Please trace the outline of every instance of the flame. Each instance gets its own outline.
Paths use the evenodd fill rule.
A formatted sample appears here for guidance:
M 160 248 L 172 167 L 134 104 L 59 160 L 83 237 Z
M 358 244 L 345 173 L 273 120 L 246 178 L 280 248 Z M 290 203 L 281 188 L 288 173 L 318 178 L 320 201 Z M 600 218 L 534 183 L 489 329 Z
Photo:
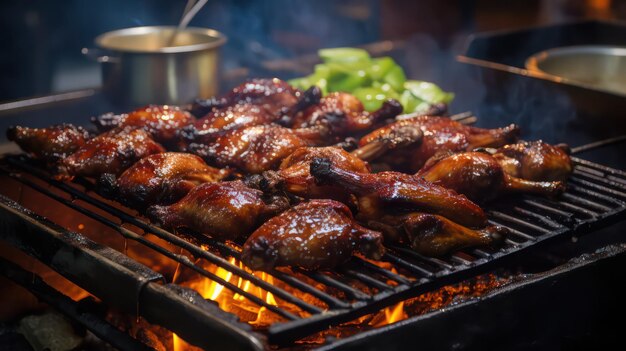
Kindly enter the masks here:
M 184 341 L 178 337 L 174 332 L 172 335 L 173 350 L 176 351 L 180 351 L 184 350 Z
M 196 280 L 179 283 L 178 284 L 192 288 L 205 298 L 217 302 L 222 309 L 228 312 L 233 312 L 239 316 L 242 320 L 252 323 L 257 322 L 266 321 L 267 313 L 266 308 L 257 305 L 251 302 L 241 293 L 234 292 L 228 289 L 224 289 L 223 285 L 211 280 L 207 278 L 196 279 Z M 268 304 L 275 305 L 279 305 L 272 293 L 268 292 L 249 281 L 239 276 L 224 268 L 212 265 L 208 270 L 213 272 L 217 276 L 242 290 L 263 300 Z M 273 277 L 266 273 L 262 272 L 253 272 L 246 267 L 239 261 L 234 258 L 230 258 L 229 262 L 271 284 L 275 284 Z M 178 276 L 178 271 L 174 274 Z M 275 322 L 277 317 L 273 317 Z
M 220 307 L 225 311 L 235 313 L 243 321 L 256 326 L 266 326 L 280 319 L 264 306 L 259 306 L 249 301 L 244 295 L 225 289 L 223 285 L 211 280 L 207 278 L 202 278 L 184 282 L 177 282 L 177 284 L 189 287 L 195 290 L 202 296 L 207 299 L 217 302 Z M 217 276 L 244 291 L 250 294 L 262 299 L 268 304 L 278 306 L 278 302 L 272 294 L 255 285 L 248 280 L 238 276 L 234 276 L 232 272 L 218 266 L 213 265 L 204 268 L 211 271 Z M 271 284 L 275 283 L 272 276 L 264 272 L 253 272 L 246 267 L 239 261 L 234 258 L 229 258 L 230 263 L 255 275 L 261 279 Z M 190 346 L 179 337 L 173 333 L 172 347 L 174 351 L 182 351 L 189 350 Z M 175 272 L 173 281 L 179 278 L 181 274 L 178 266 Z
M 386 324 L 390 324 L 405 319 L 407 316 L 405 312 L 404 311 L 404 303 L 403 301 L 390 308 L 386 308 L 384 312 L 386 320 Z
M 404 301 L 402 301 L 393 306 L 385 308 L 378 313 L 373 316 L 365 316 L 360 319 L 359 323 L 363 323 L 365 320 L 370 319 L 368 324 L 373 327 L 380 327 L 400 321 L 408 318 L 408 316 L 404 309 Z

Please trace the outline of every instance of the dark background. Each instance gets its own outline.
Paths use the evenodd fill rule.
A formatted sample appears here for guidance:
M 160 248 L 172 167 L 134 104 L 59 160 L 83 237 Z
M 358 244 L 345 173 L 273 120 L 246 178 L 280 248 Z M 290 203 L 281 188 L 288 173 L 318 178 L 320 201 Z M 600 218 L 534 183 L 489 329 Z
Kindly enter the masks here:
M 558 22 L 583 18 L 624 19 L 625 3 L 617 0 L 435 0 L 419 1 L 397 0 L 359 0 L 337 1 L 276 0 L 270 1 L 223 0 L 209 2 L 194 19 L 191 25 L 215 28 L 228 35 L 229 41 L 223 52 L 224 73 L 231 77 L 269 74 L 261 69 L 263 62 L 313 53 L 320 47 L 352 46 L 390 39 L 402 39 L 412 43 L 411 64 L 406 65 L 409 77 L 435 81 L 451 91 L 463 80 L 451 66 L 455 53 L 462 52 L 466 36 L 474 32 Z M 99 66 L 81 55 L 80 48 L 92 46 L 94 37 L 106 31 L 141 25 L 174 25 L 179 21 L 186 0 L 115 0 L 99 1 L 79 0 L 53 1 L 21 0 L 0 2 L 0 102 L 100 85 Z

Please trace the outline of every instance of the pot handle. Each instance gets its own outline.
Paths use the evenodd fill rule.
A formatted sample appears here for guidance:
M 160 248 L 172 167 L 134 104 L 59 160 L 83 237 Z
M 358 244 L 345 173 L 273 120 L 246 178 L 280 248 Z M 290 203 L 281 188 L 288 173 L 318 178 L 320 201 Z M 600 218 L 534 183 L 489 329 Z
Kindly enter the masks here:
M 81 49 L 81 53 L 88 58 L 92 60 L 96 61 L 100 63 L 119 63 L 121 58 L 114 56 L 107 53 L 103 50 L 95 48 L 85 48 L 87 47 Z

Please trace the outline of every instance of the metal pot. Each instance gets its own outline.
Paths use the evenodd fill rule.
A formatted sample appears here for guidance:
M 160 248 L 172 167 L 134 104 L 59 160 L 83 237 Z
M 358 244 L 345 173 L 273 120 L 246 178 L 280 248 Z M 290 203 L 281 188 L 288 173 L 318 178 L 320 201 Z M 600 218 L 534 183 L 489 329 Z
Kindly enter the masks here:
M 204 28 L 188 28 L 177 33 L 171 45 L 167 45 L 171 39 L 176 27 L 158 26 L 148 26 L 122 29 L 105 33 L 94 39 L 98 49 L 83 49 L 83 53 L 101 62 L 103 90 L 113 103 L 125 106 L 135 106 L 149 104 L 184 104 L 196 98 L 209 98 L 217 93 L 219 80 L 218 73 L 219 49 L 226 41 L 226 37 L 218 31 Z
M 566 83 L 626 96 L 626 47 L 591 45 L 581 45 L 555 48 L 540 52 L 527 59 L 525 63 L 526 68 L 533 72 L 546 75 L 550 78 Z

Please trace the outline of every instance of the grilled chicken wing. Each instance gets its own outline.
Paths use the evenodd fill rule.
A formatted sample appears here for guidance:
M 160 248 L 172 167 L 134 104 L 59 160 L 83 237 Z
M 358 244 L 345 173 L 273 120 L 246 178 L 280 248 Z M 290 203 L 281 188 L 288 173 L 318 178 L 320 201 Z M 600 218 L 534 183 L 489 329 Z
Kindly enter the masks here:
M 298 205 L 283 213 L 267 221 L 248 238 L 243 247 L 242 260 L 249 268 L 256 270 L 268 270 L 274 267 L 285 266 L 298 266 L 308 270 L 331 268 L 349 259 L 355 251 L 359 251 L 369 258 L 378 259 L 382 256 L 383 250 L 381 233 L 362 227 L 355 222 L 349 209 L 344 205 L 338 202 L 330 200 L 314 200 Z
M 233 167 L 249 173 L 258 173 L 278 167 L 281 161 L 299 147 L 306 146 L 306 142 L 300 138 L 290 129 L 275 125 L 258 125 L 232 130 L 218 137 L 214 142 L 209 144 L 193 143 L 189 145 L 189 151 L 201 156 L 209 163 L 222 167 Z
M 381 160 L 396 169 L 400 169 L 409 172 L 415 172 L 421 168 L 429 158 L 439 152 L 446 151 L 458 152 L 469 151 L 478 147 L 499 147 L 516 141 L 519 133 L 518 127 L 514 125 L 497 129 L 483 129 L 464 125 L 445 117 L 423 116 L 418 116 L 398 121 L 380 128 L 363 137 L 359 142 L 360 146 L 386 138 L 400 128 L 420 128 L 423 134 L 421 143 L 411 145 L 405 148 L 399 148 L 385 155 Z
M 165 227 L 173 229 L 182 228 L 187 228 L 199 233 L 223 240 L 236 240 L 244 237 L 251 233 L 263 220 L 283 210 L 288 206 L 288 202 L 280 198 L 273 198 L 268 204 L 264 201 L 262 192 L 248 187 L 240 181 L 230 181 L 228 182 L 206 183 L 197 186 L 178 202 L 168 206 L 162 206 L 158 205 L 148 208 L 148 216 Z
M 237 104 L 225 108 L 212 111 L 202 118 L 198 120 L 193 124 L 193 128 L 187 127 L 185 132 L 196 138 L 191 140 L 199 140 L 200 137 L 207 141 L 214 139 L 221 132 L 235 129 L 240 127 L 264 124 L 270 124 L 278 118 L 266 111 L 262 106 L 251 104 Z
M 151 154 L 160 153 L 165 151 L 162 146 L 153 141 L 148 133 L 141 129 L 131 130 L 119 130 L 115 129 L 89 140 L 72 154 L 60 161 L 59 168 L 62 174 L 73 176 L 98 177 L 104 173 L 119 174 L 134 163 L 140 159 Z
M 136 208 L 142 209 L 154 204 L 170 204 L 179 200 L 183 197 L 192 189 L 199 184 L 219 181 L 226 176 L 227 172 L 210 167 L 198 156 L 186 153 L 166 152 L 151 155 L 141 159 L 126 170 L 118 178 L 113 174 L 104 174 L 100 177 L 99 186 L 102 192 L 118 199 L 122 202 Z
M 331 185 L 317 185 L 310 173 L 310 163 L 317 158 L 327 158 L 336 166 L 343 169 L 359 173 L 370 173 L 370 168 L 365 160 L 390 151 L 407 143 L 418 142 L 421 137 L 421 130 L 412 128 L 408 130 L 404 130 L 386 139 L 368 144 L 349 153 L 341 148 L 332 146 L 328 147 L 302 147 L 297 149 L 290 155 L 282 161 L 277 171 L 267 171 L 260 175 L 254 175 L 247 178 L 248 183 L 267 192 L 282 190 L 304 198 L 324 198 L 337 200 L 346 203 L 349 199 L 349 194 Z
M 265 104 L 257 104 L 253 102 L 240 103 L 213 110 L 193 124 L 186 127 L 181 131 L 182 142 L 187 144 L 192 143 L 211 143 L 218 137 L 225 132 L 242 127 L 283 122 L 298 111 L 318 102 L 321 96 L 321 91 L 316 87 L 312 87 L 303 93 L 299 94 L 297 102 L 284 111 L 284 114 L 277 114 L 275 110 L 271 109 L 267 109 Z
M 485 226 L 487 219 L 481 208 L 462 195 L 426 181 L 416 176 L 395 172 L 383 172 L 372 174 L 353 172 L 336 167 L 327 159 L 315 159 L 311 164 L 310 172 L 320 185 L 332 184 L 347 193 L 356 194 L 359 206 L 359 218 L 367 220 L 379 218 L 390 210 L 421 211 L 439 214 L 466 226 L 477 228 Z
M 534 141 L 532 142 L 523 142 L 504 146 L 500 148 L 495 152 L 494 156 L 502 166 L 505 172 L 512 176 L 534 181 L 566 181 L 573 169 L 568 147 L 563 144 L 554 146 L 540 141 Z
M 50 162 L 55 162 L 68 156 L 85 144 L 90 137 L 88 132 L 82 128 L 69 124 L 63 124 L 44 128 L 31 128 L 18 126 L 10 127 L 7 131 L 7 136 L 8 140 L 16 142 L 22 149 L 40 159 Z
M 164 144 L 174 146 L 178 138 L 177 134 L 178 130 L 194 122 L 194 118 L 189 112 L 182 110 L 178 107 L 165 105 L 150 105 L 125 114 L 116 115 L 111 113 L 92 118 L 92 121 L 100 131 L 107 131 L 116 128 L 130 128 L 132 129 L 137 128 L 142 129 L 149 133 L 155 141 Z
M 402 112 L 402 105 L 396 100 L 387 100 L 380 109 L 372 113 L 365 112 L 361 102 L 355 96 L 345 93 L 332 93 L 321 99 L 320 103 L 312 106 L 295 115 L 292 120 L 291 126 L 299 136 L 315 145 L 322 146 L 334 144 L 347 136 L 366 132 L 385 119 L 393 118 Z
M 302 92 L 283 81 L 276 78 L 271 79 L 254 79 L 246 82 L 234 88 L 227 94 L 220 98 L 214 98 L 206 100 L 197 100 L 190 109 L 195 116 L 201 117 L 214 110 L 222 109 L 239 104 L 250 104 L 262 107 L 265 111 L 274 116 L 279 117 L 290 112 L 290 109 L 297 105 Z
M 402 215 L 387 215 L 368 223 L 368 226 L 382 231 L 388 241 L 408 244 L 414 251 L 427 256 L 440 256 L 466 247 L 483 246 L 495 246 L 502 243 L 503 239 L 508 235 L 508 230 L 502 227 L 490 225 L 477 229 L 471 229 L 456 223 L 442 216 L 424 213 L 411 213 Z
M 408 147 L 417 147 L 422 143 L 423 135 L 421 129 L 408 125 L 406 126 L 399 126 L 393 129 L 377 138 L 369 140 L 367 143 L 362 143 L 355 150 L 351 151 L 352 155 L 366 161 L 373 161 L 380 158 L 385 155 L 394 153 L 394 150 L 401 150 Z
M 521 192 L 552 196 L 558 195 L 564 191 L 565 185 L 562 181 L 548 182 L 531 181 L 508 175 L 494 156 L 481 152 L 466 152 L 442 157 L 434 156 L 416 175 L 430 182 L 455 191 L 466 196 L 474 201 L 487 201 L 508 192 Z
M 351 171 L 361 173 L 369 173 L 369 167 L 367 163 L 340 148 L 334 147 L 300 147 L 282 161 L 277 171 L 267 171 L 260 175 L 251 177 L 247 180 L 257 185 L 255 186 L 266 192 L 271 192 L 279 190 L 283 190 L 295 195 L 306 198 L 322 198 L 338 200 L 344 202 L 349 202 L 349 195 L 332 185 L 317 185 L 314 178 L 310 175 L 310 163 L 317 158 L 326 158 L 337 167 Z

